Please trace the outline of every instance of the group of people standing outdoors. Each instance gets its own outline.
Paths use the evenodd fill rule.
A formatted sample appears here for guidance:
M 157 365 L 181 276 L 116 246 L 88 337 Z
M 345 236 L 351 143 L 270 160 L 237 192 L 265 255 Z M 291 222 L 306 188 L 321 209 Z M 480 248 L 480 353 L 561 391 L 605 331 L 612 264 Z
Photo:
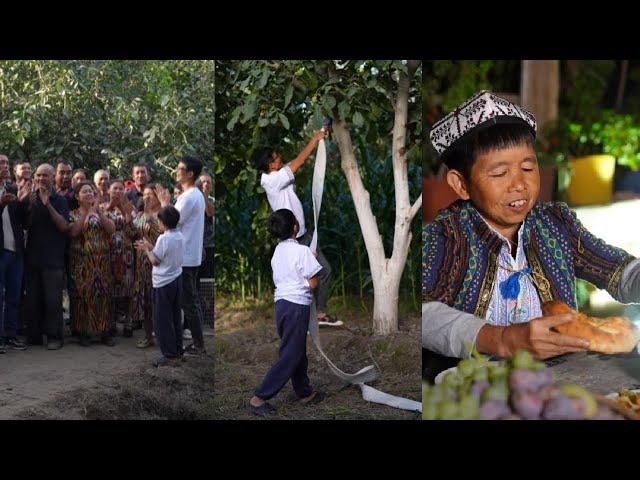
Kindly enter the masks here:
M 164 356 L 205 353 L 203 333 L 203 313 L 199 291 L 200 277 L 213 277 L 213 226 L 214 206 L 212 177 L 203 172 L 203 163 L 195 157 L 182 157 L 175 171 L 174 197 L 160 184 L 152 183 L 147 165 L 138 162 L 132 169 L 133 182 L 110 178 L 108 170 L 97 170 L 91 182 L 83 169 L 74 170 L 68 162 L 62 161 L 55 167 L 40 163 L 32 176 L 29 162 L 15 163 L 12 182 L 8 156 L 0 154 L 0 247 L 0 354 L 8 349 L 23 350 L 29 345 L 45 345 L 50 351 L 62 348 L 65 335 L 63 316 L 63 290 L 68 290 L 70 330 L 84 347 L 96 340 L 113 347 L 118 315 L 124 317 L 123 337 L 132 337 L 134 329 L 144 328 L 144 337 L 136 344 L 140 348 L 152 347 L 158 339 Z M 173 274 L 179 276 L 181 286 L 178 309 L 184 313 L 184 325 L 171 327 L 182 343 L 182 328 L 189 330 L 193 341 L 184 351 L 166 353 L 163 348 L 167 330 L 156 322 L 163 320 L 154 311 L 154 256 L 147 254 L 162 233 L 169 229 L 161 218 L 165 218 L 181 236 L 184 250 L 180 264 Z M 26 325 L 26 343 L 17 338 L 19 323 Z

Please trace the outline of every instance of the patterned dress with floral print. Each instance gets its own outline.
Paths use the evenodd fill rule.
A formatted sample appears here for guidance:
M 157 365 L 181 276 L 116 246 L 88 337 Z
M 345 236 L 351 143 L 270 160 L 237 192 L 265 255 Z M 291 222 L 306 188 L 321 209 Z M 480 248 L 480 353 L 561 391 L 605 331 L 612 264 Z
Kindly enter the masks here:
M 147 257 L 143 252 L 135 251 L 135 277 L 132 304 L 132 309 L 131 316 L 134 323 L 140 322 L 144 325 L 146 321 L 150 326 L 152 323 L 152 266 Z M 133 225 L 135 232 L 135 236 L 138 240 L 143 238 L 154 245 L 160 233 L 157 215 L 152 215 L 148 217 L 142 212 L 134 214 Z
M 112 295 L 113 299 L 131 298 L 133 294 L 135 261 L 134 258 L 133 237 L 135 233 L 131 223 L 125 223 L 124 215 L 118 210 L 107 211 L 107 215 L 114 223 L 116 229 L 111 238 L 111 263 L 114 279 Z
M 109 330 L 111 321 L 111 296 L 113 280 L 110 262 L 110 244 L 109 235 L 101 225 L 99 217 L 95 214 L 90 214 L 85 222 L 81 233 L 70 241 L 70 276 L 72 280 L 70 284 L 70 291 L 72 327 L 82 335 L 103 334 Z M 81 217 L 79 209 L 71 211 L 71 218 L 74 223 Z

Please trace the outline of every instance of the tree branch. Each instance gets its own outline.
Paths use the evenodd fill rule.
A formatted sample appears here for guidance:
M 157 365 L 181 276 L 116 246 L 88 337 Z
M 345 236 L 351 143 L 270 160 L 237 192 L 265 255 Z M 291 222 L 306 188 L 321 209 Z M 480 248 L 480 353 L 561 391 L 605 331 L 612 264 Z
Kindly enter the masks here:
M 407 64 L 408 70 L 408 74 L 409 80 L 411 80 L 420 66 L 422 61 L 418 60 L 408 60 Z
M 419 209 L 422 207 L 422 193 L 421 193 L 412 206 L 409 212 L 409 223 L 411 223 Z

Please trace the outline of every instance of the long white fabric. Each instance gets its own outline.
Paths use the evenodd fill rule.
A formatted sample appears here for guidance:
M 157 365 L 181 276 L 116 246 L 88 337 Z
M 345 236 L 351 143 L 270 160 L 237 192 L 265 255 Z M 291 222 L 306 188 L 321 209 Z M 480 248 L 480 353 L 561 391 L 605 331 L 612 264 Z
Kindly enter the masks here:
M 396 408 L 422 412 L 422 403 L 388 394 L 364 384 L 376 380 L 380 375 L 373 365 L 367 366 L 355 373 L 351 374 L 342 371 L 329 359 L 322 349 L 316 312 L 315 300 L 311 306 L 309 326 L 309 333 L 315 346 L 330 368 L 335 375 L 345 381 L 359 386 L 364 400 L 371 402 L 383 404 Z M 324 140 L 320 140 L 317 149 L 312 187 L 313 210 L 315 227 L 310 247 L 313 252 L 317 252 L 318 236 L 318 221 L 322 200 L 326 167 L 326 148 Z

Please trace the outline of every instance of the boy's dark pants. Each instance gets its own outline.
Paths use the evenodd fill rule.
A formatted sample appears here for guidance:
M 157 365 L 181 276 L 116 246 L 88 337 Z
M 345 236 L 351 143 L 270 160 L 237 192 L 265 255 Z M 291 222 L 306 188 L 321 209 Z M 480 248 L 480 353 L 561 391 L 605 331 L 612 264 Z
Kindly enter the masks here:
M 315 293 L 316 299 L 317 311 L 320 312 L 326 313 L 327 301 L 328 301 L 329 287 L 331 282 L 332 270 L 330 264 L 319 248 L 317 250 L 317 258 L 318 262 L 323 268 L 317 273 L 318 285 Z M 312 239 L 312 232 L 308 231 L 301 237 L 297 239 L 298 243 L 309 247 Z
M 182 278 L 179 277 L 170 283 L 162 287 L 153 289 L 153 320 L 155 333 L 161 352 L 166 357 L 177 357 L 183 355 L 182 342 L 181 309 L 182 285 Z
M 306 342 L 310 311 L 310 306 L 300 305 L 284 300 L 278 300 L 275 305 L 277 329 L 281 342 L 279 353 L 279 358 L 266 375 L 261 386 L 255 391 L 255 395 L 263 400 L 267 400 L 275 396 L 283 388 L 290 378 L 297 397 L 308 397 L 313 391 L 307 373 L 308 363 L 306 352 Z

